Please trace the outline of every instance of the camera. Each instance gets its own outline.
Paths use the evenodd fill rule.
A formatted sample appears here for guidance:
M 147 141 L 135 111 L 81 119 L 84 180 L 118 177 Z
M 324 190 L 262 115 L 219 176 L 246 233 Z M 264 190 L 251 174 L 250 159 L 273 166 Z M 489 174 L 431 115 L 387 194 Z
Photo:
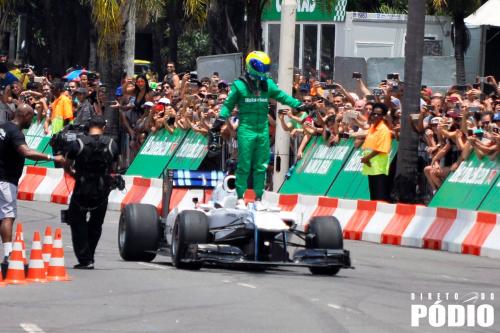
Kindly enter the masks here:
M 217 132 L 210 130 L 208 134 L 208 149 L 207 156 L 210 157 L 217 157 L 222 151 L 222 138 L 220 134 L 220 132 Z
M 325 89 L 330 90 L 338 89 L 339 88 L 338 84 L 327 84 L 329 85 L 325 85 Z
M 353 72 L 352 74 L 352 78 L 356 79 L 360 79 L 362 78 L 362 74 L 359 72 Z
M 79 138 L 83 136 L 88 132 L 86 126 L 80 125 L 73 125 L 71 124 L 66 126 L 59 132 L 53 135 L 48 144 L 52 147 L 52 150 L 56 153 L 61 153 L 66 154 L 70 147 L 72 142 L 76 141 Z
M 373 95 L 376 96 L 382 96 L 384 93 L 383 89 L 378 88 L 374 88 L 376 89 L 373 89 Z
M 26 74 L 30 72 L 30 70 L 33 70 L 35 66 L 27 64 L 23 66 L 20 70 L 21 73 Z
M 288 109 L 279 109 L 278 112 L 278 114 L 282 114 L 286 115 L 288 113 Z
M 390 73 L 388 74 L 387 75 L 387 80 L 399 80 L 399 73 Z

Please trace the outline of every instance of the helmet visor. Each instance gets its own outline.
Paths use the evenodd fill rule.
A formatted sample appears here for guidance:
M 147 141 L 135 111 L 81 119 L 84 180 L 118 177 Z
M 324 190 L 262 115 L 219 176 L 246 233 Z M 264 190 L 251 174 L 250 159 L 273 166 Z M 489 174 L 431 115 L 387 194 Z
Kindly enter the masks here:
M 267 65 L 265 64 L 261 61 L 257 59 L 251 59 L 250 62 L 251 67 L 256 71 L 260 73 L 265 73 L 269 72 L 270 68 L 270 66 L 268 63 Z

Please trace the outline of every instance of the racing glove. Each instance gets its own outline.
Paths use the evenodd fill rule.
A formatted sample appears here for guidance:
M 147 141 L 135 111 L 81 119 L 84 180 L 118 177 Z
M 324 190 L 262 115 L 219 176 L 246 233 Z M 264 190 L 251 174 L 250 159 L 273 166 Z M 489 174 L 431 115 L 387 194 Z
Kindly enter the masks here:
M 226 119 L 220 117 L 218 118 L 217 118 L 212 126 L 211 131 L 216 133 L 220 133 L 222 126 L 225 124 L 226 120 Z

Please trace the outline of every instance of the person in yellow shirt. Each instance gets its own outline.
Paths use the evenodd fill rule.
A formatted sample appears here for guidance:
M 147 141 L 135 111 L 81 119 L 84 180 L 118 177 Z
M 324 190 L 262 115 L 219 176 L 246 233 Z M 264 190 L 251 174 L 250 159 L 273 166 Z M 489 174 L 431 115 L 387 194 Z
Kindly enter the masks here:
M 51 105 L 51 110 L 50 121 L 48 117 L 46 121 L 49 121 L 52 126 L 52 134 L 55 134 L 61 131 L 63 127 L 71 122 L 74 118 L 73 113 L 73 106 L 71 100 L 64 92 L 64 82 L 56 82 L 53 89 L 53 93 L 56 98 Z
M 362 170 L 362 174 L 368 176 L 370 195 L 371 200 L 389 201 L 390 197 L 389 166 L 390 166 L 389 155 L 391 150 L 392 140 L 392 136 L 391 131 L 385 119 L 388 111 L 387 106 L 381 103 L 375 103 L 370 117 L 371 125 L 362 148 L 363 152 L 361 160 L 363 164 Z

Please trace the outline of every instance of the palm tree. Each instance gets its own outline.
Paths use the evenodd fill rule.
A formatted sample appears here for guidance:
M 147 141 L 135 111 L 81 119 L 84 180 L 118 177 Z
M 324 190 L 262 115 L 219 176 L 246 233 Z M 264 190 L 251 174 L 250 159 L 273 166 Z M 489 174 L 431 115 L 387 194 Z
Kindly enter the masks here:
M 96 26 L 98 39 L 97 44 L 97 52 L 99 60 L 99 66 L 103 81 L 115 85 L 119 83 L 120 77 L 124 70 L 130 75 L 133 74 L 133 63 L 135 47 L 135 32 L 136 24 L 140 24 L 144 25 L 158 18 L 167 0 L 86 0 L 85 2 L 90 6 L 92 14 L 92 18 Z
M 426 4 L 423 0 L 408 0 L 408 7 L 407 30 L 405 48 L 405 91 L 402 102 L 401 132 L 397 158 L 397 169 L 393 193 L 397 202 L 414 203 L 416 200 L 416 196 L 418 149 L 418 135 L 412 130 L 410 114 L 417 112 L 420 108 L 420 93 L 422 74 Z
M 451 36 L 455 49 L 456 69 L 457 84 L 464 85 L 466 80 L 465 75 L 464 55 L 469 46 L 470 40 L 469 32 L 464 22 L 464 19 L 471 14 L 481 6 L 481 0 L 432 0 L 433 7 L 440 13 L 443 13 L 452 17 L 453 23 L 453 32 Z

